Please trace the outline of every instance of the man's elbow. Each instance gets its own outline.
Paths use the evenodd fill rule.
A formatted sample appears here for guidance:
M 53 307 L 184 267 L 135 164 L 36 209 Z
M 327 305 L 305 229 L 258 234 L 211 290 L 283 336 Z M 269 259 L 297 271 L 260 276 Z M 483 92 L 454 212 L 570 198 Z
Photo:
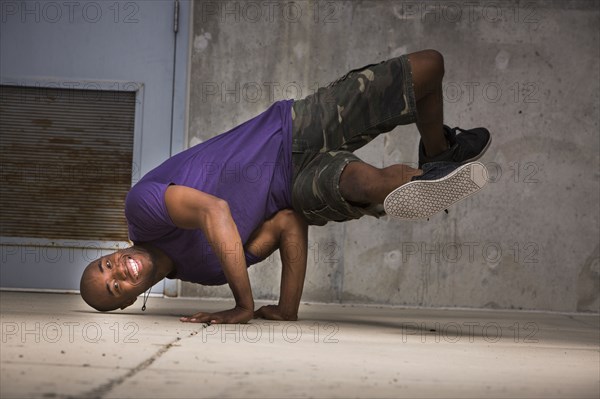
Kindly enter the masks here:
M 204 219 L 204 223 L 202 224 L 209 225 L 215 223 L 219 223 L 225 220 L 231 219 L 231 213 L 229 205 L 227 201 L 222 199 L 216 199 L 206 208 L 205 208 L 203 213 Z
M 214 201 L 212 205 L 212 211 L 216 213 L 227 214 L 231 214 L 229 205 L 227 201 L 219 198 Z

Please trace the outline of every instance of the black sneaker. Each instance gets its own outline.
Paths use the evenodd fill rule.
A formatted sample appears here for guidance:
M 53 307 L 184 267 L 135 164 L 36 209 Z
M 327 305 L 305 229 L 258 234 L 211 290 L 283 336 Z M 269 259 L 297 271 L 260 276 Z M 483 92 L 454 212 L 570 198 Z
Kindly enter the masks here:
M 449 145 L 449 149 L 442 153 L 434 157 L 429 157 L 425 155 L 425 149 L 421 140 L 419 144 L 419 169 L 425 164 L 433 162 L 455 162 L 461 164 L 474 161 L 480 158 L 486 151 L 489 147 L 491 142 L 491 136 L 488 130 L 482 127 L 466 130 L 461 129 L 457 127 L 452 129 L 444 124 L 444 133 Z
M 474 162 L 461 165 L 457 163 L 442 162 L 424 164 L 423 168 L 424 174 L 413 177 L 411 181 L 392 191 L 385 199 L 383 205 L 387 214 L 400 219 L 424 219 L 446 209 L 451 205 L 479 191 L 487 182 L 487 170 L 481 162 Z

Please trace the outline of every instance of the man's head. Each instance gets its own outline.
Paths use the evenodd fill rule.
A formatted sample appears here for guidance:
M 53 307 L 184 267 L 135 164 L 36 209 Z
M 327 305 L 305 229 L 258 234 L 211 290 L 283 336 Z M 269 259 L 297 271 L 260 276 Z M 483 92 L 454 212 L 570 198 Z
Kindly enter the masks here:
M 134 245 L 129 248 L 118 251 L 91 262 L 85 269 L 80 282 L 80 290 L 82 297 L 87 304 L 99 311 L 107 311 L 126 308 L 134 303 L 139 295 L 150 288 L 159 280 L 163 278 L 158 271 L 157 256 L 149 249 Z

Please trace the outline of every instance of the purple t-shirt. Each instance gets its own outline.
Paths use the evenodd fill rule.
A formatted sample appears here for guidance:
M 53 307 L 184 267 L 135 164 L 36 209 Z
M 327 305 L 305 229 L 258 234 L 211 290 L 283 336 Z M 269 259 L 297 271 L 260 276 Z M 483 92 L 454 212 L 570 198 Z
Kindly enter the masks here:
M 176 271 L 167 277 L 209 285 L 219 285 L 227 282 L 219 261 L 200 229 L 188 230 L 176 227 L 167 212 L 164 197 L 167 187 L 172 184 L 190 187 L 226 200 L 241 237 L 241 241 L 245 244 L 252 232 L 266 220 L 282 209 L 291 208 L 291 107 L 294 100 L 285 100 L 274 103 L 263 113 L 224 133 L 175 155 L 145 175 L 128 193 L 125 203 L 125 213 L 128 223 L 129 237 L 134 243 L 147 242 L 164 251 L 174 262 Z M 256 263 L 260 260 L 246 251 L 247 265 Z

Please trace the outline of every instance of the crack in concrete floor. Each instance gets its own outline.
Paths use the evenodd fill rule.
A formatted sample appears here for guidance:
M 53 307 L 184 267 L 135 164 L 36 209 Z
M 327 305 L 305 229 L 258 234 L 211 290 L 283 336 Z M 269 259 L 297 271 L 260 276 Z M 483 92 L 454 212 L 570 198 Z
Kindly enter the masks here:
M 109 381 L 93 389 L 76 396 L 66 396 L 70 399 L 101 399 L 115 388 L 124 383 L 129 379 L 146 369 L 178 343 L 184 339 L 191 338 L 199 333 L 202 330 L 196 330 L 184 337 L 177 337 L 172 341 L 164 345 L 150 357 L 143 361 L 135 367 L 131 369 L 125 374 L 117 378 L 109 380 Z

